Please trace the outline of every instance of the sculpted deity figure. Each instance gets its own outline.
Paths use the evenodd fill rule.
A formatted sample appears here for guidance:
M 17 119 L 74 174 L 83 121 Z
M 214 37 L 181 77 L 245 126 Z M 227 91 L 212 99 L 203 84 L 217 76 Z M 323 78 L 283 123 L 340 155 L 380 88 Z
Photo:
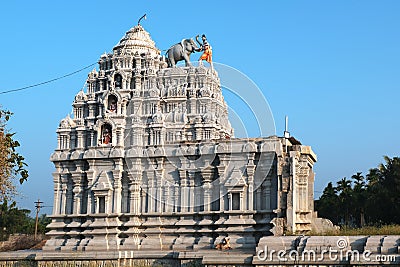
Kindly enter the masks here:
M 203 59 L 212 65 L 212 48 L 210 44 L 209 44 L 205 35 L 203 34 L 201 38 L 202 38 L 202 43 L 200 43 L 198 39 L 198 34 L 196 37 L 196 41 L 199 43 L 201 51 L 203 51 L 203 54 L 200 56 L 199 61 L 201 63 Z
M 102 143 L 105 144 L 110 144 L 112 141 L 112 137 L 110 132 L 109 129 L 105 129 L 104 133 L 103 134 L 103 138 Z

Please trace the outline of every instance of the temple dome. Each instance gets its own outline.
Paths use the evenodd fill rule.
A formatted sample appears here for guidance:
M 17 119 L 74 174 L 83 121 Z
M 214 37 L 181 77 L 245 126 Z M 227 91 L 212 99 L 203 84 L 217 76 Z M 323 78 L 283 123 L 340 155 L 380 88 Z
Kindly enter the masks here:
M 72 119 L 69 115 L 69 114 L 63 119 L 62 119 L 59 125 L 59 128 L 72 128 L 76 126 L 75 122 Z
M 160 55 L 160 50 L 156 48 L 155 43 L 151 38 L 149 33 L 140 25 L 136 25 L 128 31 L 126 33 L 124 37 L 120 41 L 113 49 L 114 53 L 129 52 L 137 53 L 135 52 L 143 53 L 149 53 L 155 55 Z

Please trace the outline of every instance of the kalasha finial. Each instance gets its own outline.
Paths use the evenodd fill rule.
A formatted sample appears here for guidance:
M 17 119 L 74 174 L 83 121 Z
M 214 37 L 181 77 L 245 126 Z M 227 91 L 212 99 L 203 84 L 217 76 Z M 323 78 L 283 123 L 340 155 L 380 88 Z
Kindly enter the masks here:
M 139 26 L 142 19 L 146 19 L 146 14 L 145 14 L 141 17 L 140 18 L 138 21 L 138 24 Z

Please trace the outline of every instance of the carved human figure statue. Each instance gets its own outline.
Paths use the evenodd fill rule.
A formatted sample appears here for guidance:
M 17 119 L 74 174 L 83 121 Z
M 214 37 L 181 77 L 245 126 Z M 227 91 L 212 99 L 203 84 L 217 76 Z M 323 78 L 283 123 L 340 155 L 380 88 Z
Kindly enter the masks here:
M 202 42 L 201 44 L 198 40 L 198 36 L 196 36 L 196 41 L 199 43 L 201 51 L 203 51 L 203 54 L 200 56 L 199 61 L 200 62 L 202 62 L 202 60 L 205 60 L 212 65 L 212 48 L 208 42 L 206 37 L 204 33 L 202 36 Z
M 109 105 L 109 110 L 112 112 L 116 112 L 117 108 L 117 104 L 116 104 L 115 100 L 112 100 L 110 104 Z
M 110 144 L 112 141 L 112 137 L 110 132 L 109 129 L 106 128 L 104 131 L 103 136 L 103 144 Z

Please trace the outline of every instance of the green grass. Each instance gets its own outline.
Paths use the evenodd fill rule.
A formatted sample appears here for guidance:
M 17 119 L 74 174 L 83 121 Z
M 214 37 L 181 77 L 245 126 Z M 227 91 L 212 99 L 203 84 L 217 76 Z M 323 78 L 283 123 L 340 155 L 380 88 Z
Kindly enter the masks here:
M 367 226 L 360 228 L 354 228 L 343 226 L 338 230 L 333 230 L 323 233 L 318 233 L 312 232 L 306 235 L 327 236 L 352 236 L 361 235 L 365 236 L 380 235 L 400 235 L 400 225 L 384 225 L 382 226 Z
M 354 228 L 344 227 L 339 230 L 340 235 L 400 235 L 400 225 L 385 225 L 380 227 L 374 226 L 367 226 L 360 228 Z

